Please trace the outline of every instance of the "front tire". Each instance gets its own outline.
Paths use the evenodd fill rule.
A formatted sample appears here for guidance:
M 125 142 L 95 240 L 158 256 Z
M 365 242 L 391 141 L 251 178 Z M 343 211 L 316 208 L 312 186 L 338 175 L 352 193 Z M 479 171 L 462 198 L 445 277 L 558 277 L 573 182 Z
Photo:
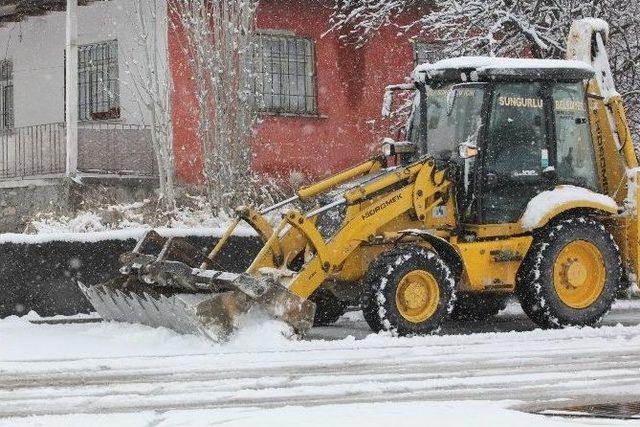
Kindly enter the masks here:
M 364 287 L 362 302 L 362 308 L 365 319 L 373 331 L 389 331 L 402 335 L 417 335 L 430 333 L 437 330 L 451 311 L 455 297 L 455 283 L 451 270 L 436 253 L 423 247 L 406 245 L 397 247 L 384 253 L 371 263 L 363 281 Z
M 517 293 L 524 311 L 535 323 L 544 328 L 559 328 L 567 326 L 592 326 L 598 324 L 604 315 L 609 311 L 617 293 L 622 276 L 622 265 L 618 247 L 611 235 L 602 224 L 591 218 L 581 218 L 564 219 L 548 227 L 547 234 L 538 237 L 524 262 L 518 277 Z

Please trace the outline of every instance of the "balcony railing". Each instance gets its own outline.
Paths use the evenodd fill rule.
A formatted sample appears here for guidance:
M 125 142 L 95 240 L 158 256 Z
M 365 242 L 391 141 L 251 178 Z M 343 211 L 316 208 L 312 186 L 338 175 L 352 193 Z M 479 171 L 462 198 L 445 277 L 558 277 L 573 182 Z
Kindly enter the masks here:
M 81 123 L 78 128 L 78 172 L 92 175 L 153 176 L 157 174 L 151 141 L 150 131 L 146 126 L 114 123 Z M 64 123 L 52 123 L 10 129 L 0 133 L 0 180 L 11 180 L 60 176 L 65 173 L 66 157 L 66 135 Z
M 66 161 L 65 132 L 64 125 L 60 123 L 51 123 L 10 129 L 1 131 L 0 136 L 0 179 L 23 178 L 55 175 L 64 173 Z

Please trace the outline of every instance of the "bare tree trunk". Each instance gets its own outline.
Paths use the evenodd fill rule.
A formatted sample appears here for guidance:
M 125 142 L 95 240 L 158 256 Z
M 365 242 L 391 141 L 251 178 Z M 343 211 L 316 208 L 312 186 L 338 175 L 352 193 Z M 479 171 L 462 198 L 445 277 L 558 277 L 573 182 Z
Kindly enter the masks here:
M 256 43 L 255 24 L 257 0 L 172 0 L 171 5 L 185 35 L 188 62 L 196 81 L 199 114 L 198 134 L 204 158 L 204 175 L 208 198 L 213 205 L 228 212 L 237 204 L 245 201 L 252 192 L 251 167 L 252 153 L 250 137 L 256 121 L 255 68 Z
M 133 0 L 134 13 L 124 19 L 130 19 L 135 37 L 135 45 L 128 51 L 125 65 L 130 76 L 141 116 L 150 128 L 152 144 L 158 170 L 160 207 L 166 212 L 174 211 L 176 207 L 172 121 L 171 112 L 171 99 L 172 85 L 171 72 L 168 65 L 168 56 L 166 34 L 159 26 L 159 20 L 167 21 L 167 8 L 164 1 L 150 0 Z M 126 12 L 130 9 L 122 7 Z

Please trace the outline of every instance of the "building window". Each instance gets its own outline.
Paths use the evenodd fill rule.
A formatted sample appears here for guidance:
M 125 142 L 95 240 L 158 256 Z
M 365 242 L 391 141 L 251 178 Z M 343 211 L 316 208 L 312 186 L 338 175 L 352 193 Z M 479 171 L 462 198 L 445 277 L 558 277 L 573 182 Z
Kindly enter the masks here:
M 105 120 L 119 118 L 120 114 L 118 70 L 118 47 L 117 40 L 79 46 L 78 51 L 79 58 L 78 62 L 79 120 L 83 121 L 94 120 Z
M 442 50 L 442 46 L 438 44 L 431 43 L 420 41 L 414 41 L 414 61 L 415 65 L 418 65 L 426 63 L 433 63 L 439 60 L 443 59 Z
M 288 35 L 272 34 L 260 34 L 259 38 L 258 73 L 257 81 L 258 105 L 261 110 L 276 113 L 309 114 L 316 114 L 317 106 L 314 55 L 314 48 L 312 40 Z
M 10 129 L 14 127 L 14 116 L 13 109 L 14 111 L 13 90 L 13 71 L 12 62 L 9 60 L 0 61 L 0 130 Z

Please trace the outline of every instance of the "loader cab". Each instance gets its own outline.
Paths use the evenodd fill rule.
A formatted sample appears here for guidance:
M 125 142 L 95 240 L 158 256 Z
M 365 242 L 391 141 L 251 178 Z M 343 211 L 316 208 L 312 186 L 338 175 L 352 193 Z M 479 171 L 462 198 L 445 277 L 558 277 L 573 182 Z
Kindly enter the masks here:
M 568 184 L 599 191 L 600 187 L 591 135 L 584 83 L 593 76 L 593 72 L 586 66 L 567 61 L 552 61 L 541 67 L 539 61 L 522 59 L 505 62 L 484 58 L 485 62 L 463 69 L 458 61 L 455 67 L 438 67 L 439 62 L 427 68 L 422 89 L 418 85 L 421 99 L 420 124 L 414 113 L 410 134 L 419 151 L 458 165 L 460 176 L 456 193 L 461 222 L 469 224 L 501 224 L 516 223 L 523 214 L 528 202 L 537 194 L 561 184 Z

